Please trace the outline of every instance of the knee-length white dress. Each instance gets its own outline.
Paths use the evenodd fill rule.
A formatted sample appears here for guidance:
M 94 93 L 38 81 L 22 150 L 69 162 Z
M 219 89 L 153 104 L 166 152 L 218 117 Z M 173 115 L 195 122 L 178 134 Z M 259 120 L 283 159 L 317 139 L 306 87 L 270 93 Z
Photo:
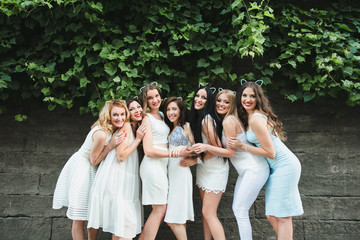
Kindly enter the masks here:
M 116 148 L 107 154 L 107 158 L 101 163 L 96 174 L 89 203 L 89 213 L 88 228 L 93 228 L 97 229 L 101 227 L 106 232 L 110 232 L 115 235 L 124 238 L 133 238 L 140 233 L 143 222 L 142 206 L 140 200 L 140 185 L 139 168 L 138 153 L 136 148 L 126 160 L 122 162 L 117 159 L 116 154 Z M 134 141 L 134 136 L 131 131 L 130 142 Z
M 179 164 L 183 157 L 178 158 L 170 158 L 168 165 L 169 190 L 168 197 L 168 203 L 165 217 L 164 221 L 168 223 L 172 223 L 183 224 L 188 220 L 194 221 L 193 194 L 193 184 L 191 171 L 189 167 L 183 167 L 179 165 Z M 169 139 L 169 150 L 171 150 L 178 146 L 184 146 L 189 145 L 189 140 L 184 136 L 183 132 L 183 128 L 181 126 L 177 126 L 174 130 L 172 134 Z
M 142 182 L 142 204 L 146 205 L 167 204 L 168 188 L 168 179 L 167 172 L 168 158 L 152 158 L 145 156 L 144 157 L 140 165 L 140 175 Z M 163 120 L 159 120 L 155 118 L 148 112 L 147 115 L 151 121 L 153 146 L 154 148 L 166 151 L 168 150 L 168 137 L 170 130 Z
M 68 207 L 67 213 L 67 217 L 73 220 L 88 220 L 88 205 L 90 193 L 97 167 L 90 165 L 90 154 L 93 144 L 92 136 L 97 131 L 101 129 L 99 126 L 95 126 L 88 134 L 83 144 L 79 150 L 71 156 L 63 168 L 58 179 L 54 193 L 52 207 L 55 209 L 59 209 L 64 206 Z M 106 144 L 108 144 L 111 138 L 111 133 L 107 134 Z

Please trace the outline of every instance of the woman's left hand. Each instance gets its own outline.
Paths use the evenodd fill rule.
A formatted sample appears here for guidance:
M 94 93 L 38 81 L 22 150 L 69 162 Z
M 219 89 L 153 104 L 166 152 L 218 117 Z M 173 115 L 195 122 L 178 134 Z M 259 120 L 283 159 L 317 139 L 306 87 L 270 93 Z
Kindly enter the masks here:
M 140 138 L 138 139 L 142 140 L 145 134 L 147 129 L 146 130 L 146 126 L 145 124 L 141 124 L 139 128 L 137 129 L 136 134 L 136 138 Z

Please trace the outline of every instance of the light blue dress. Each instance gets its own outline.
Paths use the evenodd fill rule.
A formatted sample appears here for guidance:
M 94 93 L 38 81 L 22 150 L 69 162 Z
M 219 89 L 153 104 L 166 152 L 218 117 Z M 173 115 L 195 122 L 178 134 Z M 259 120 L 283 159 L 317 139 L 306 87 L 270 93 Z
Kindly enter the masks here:
M 266 215 L 269 215 L 277 217 L 282 217 L 297 216 L 303 214 L 302 202 L 298 188 L 298 184 L 301 173 L 301 166 L 298 159 L 286 146 L 280 139 L 279 137 L 272 134 L 272 128 L 269 131 L 276 153 L 275 159 L 270 159 L 266 158 L 270 167 L 270 175 L 266 184 L 265 195 L 265 203 Z M 255 144 L 258 147 L 262 147 L 251 128 L 247 132 L 247 140 L 251 143 Z M 259 113 L 255 113 L 250 117 L 259 116 L 267 120 L 265 115 Z

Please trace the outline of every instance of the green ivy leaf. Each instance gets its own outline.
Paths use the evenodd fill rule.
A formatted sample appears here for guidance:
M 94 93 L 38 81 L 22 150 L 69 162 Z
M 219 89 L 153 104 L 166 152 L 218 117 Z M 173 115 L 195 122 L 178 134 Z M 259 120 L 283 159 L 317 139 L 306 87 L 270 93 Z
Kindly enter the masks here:
M 106 73 L 107 73 L 112 76 L 113 75 L 117 72 L 117 67 L 116 63 L 112 62 L 108 62 L 110 63 L 106 63 L 104 67 Z
M 197 67 L 201 67 L 205 68 L 209 66 L 211 64 L 207 62 L 206 61 L 204 58 L 202 58 L 198 60 L 197 63 Z

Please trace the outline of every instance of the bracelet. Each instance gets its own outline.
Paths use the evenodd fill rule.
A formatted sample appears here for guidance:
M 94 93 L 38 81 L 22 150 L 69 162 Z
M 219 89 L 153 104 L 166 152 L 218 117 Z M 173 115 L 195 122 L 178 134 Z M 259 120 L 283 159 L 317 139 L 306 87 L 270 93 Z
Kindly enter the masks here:
M 249 151 L 247 149 L 247 144 L 245 144 L 245 151 Z

